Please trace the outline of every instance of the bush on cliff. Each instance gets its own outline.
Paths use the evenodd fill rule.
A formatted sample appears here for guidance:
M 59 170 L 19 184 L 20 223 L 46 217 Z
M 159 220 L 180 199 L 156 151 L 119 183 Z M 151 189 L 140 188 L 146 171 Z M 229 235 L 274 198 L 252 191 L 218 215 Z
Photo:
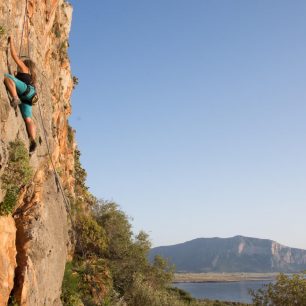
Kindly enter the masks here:
M 73 269 L 73 262 L 68 262 L 66 265 L 65 270 L 64 277 L 62 285 L 62 292 L 61 299 L 64 305 L 67 306 L 76 306 L 83 305 L 79 292 L 79 288 L 78 288 L 80 280 L 78 273 L 75 273 Z
M 77 254 L 81 254 L 84 258 L 95 255 L 98 256 L 103 256 L 103 253 L 106 251 L 107 247 L 106 235 L 104 230 L 92 217 L 85 215 L 80 215 L 76 221 L 76 225 L 75 229 L 77 237 L 76 246 L 76 250 Z
M 64 305 L 71 305 L 71 300 L 79 298 L 86 305 L 116 305 L 122 299 L 129 305 L 134 305 L 141 295 L 150 296 L 153 289 L 157 295 L 152 297 L 152 304 L 154 299 L 164 301 L 178 299 L 177 295 L 166 289 L 172 280 L 173 270 L 161 257 L 157 257 L 152 265 L 147 258 L 150 246 L 147 234 L 141 231 L 137 236 L 133 235 L 129 219 L 124 212 L 120 210 L 116 203 L 104 201 L 99 201 L 90 209 L 91 213 L 78 211 L 80 215 L 76 216 L 76 233 L 77 240 L 75 256 L 73 262 L 67 265 L 62 298 Z M 70 277 L 76 281 L 75 285 L 67 287 Z M 144 281 L 143 286 L 138 287 L 140 278 Z
M 0 204 L 0 215 L 5 215 L 9 214 L 13 212 L 17 201 L 19 192 L 21 188 L 27 185 L 30 181 L 33 175 L 33 171 L 30 165 L 30 161 L 28 152 L 24 144 L 21 140 L 17 140 L 10 143 L 9 148 L 8 156 L 9 156 L 7 165 L 2 176 L 2 184 L 1 188 L 5 194 L 4 199 Z

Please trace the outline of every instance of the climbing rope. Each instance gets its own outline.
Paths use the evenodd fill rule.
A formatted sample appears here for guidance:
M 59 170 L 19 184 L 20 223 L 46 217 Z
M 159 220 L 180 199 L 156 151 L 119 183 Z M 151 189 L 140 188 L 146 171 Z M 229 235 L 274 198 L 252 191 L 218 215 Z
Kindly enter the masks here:
M 38 101 L 38 105 L 40 118 L 43 130 L 43 132 L 47 149 L 49 158 L 52 166 L 58 191 L 60 191 L 64 200 L 65 206 L 70 218 L 72 227 L 73 229 L 73 236 L 75 233 L 75 227 L 73 219 L 71 213 L 71 206 L 69 201 L 66 196 L 59 176 L 56 170 L 56 168 L 52 158 L 50 147 L 48 140 L 46 129 L 44 123 L 41 106 L 39 99 Z M 30 53 L 30 49 L 29 36 L 30 32 L 29 29 L 28 6 L 28 0 L 25 0 L 25 7 L 24 18 L 23 22 L 21 39 L 19 53 L 19 57 L 21 57 L 22 48 L 23 46 L 23 42 L 24 38 L 26 38 L 27 44 L 27 56 L 29 57 Z M 75 236 L 72 238 L 75 239 Z
M 76 233 L 74 220 L 71 213 L 71 206 L 69 200 L 68 200 L 64 190 L 59 176 L 52 158 L 50 147 L 44 122 L 43 117 L 40 101 L 39 99 L 38 101 L 38 105 L 40 118 L 43 130 L 44 137 L 47 149 L 48 154 L 52 167 L 54 174 L 58 192 L 60 191 L 62 195 L 66 209 L 70 219 L 73 232 L 73 240 L 76 241 L 75 234 Z M 30 33 L 29 28 L 29 21 L 27 9 L 28 9 L 28 0 L 24 0 L 26 1 L 25 8 L 24 18 L 23 22 L 21 39 L 19 53 L 19 57 L 21 57 L 22 45 L 23 47 L 23 40 L 25 36 L 27 43 L 27 56 L 29 57 L 30 53 L 30 49 L 29 36 Z M 43 74 L 42 75 L 45 77 Z
M 71 212 L 71 206 L 69 201 L 67 198 L 64 190 L 59 176 L 52 158 L 50 147 L 48 140 L 46 129 L 44 123 L 43 118 L 40 101 L 38 99 L 38 105 L 41 122 L 43 128 L 43 132 L 46 145 L 48 154 L 53 170 L 55 176 L 55 180 L 57 185 L 58 191 L 60 191 L 64 200 L 64 201 L 67 213 L 68 212 L 72 227 L 73 231 L 73 238 L 75 241 L 75 226 Z
M 69 213 L 70 213 L 69 206 L 70 208 L 70 204 L 66 197 L 61 183 L 53 161 L 48 140 L 46 131 L 43 119 L 40 103 L 38 99 L 39 112 L 42 125 L 46 144 L 48 153 L 50 160 L 55 176 L 56 183 L 58 188 L 61 192 L 63 196 L 66 207 Z M 20 45 L 19 56 L 21 56 L 21 54 L 23 43 L 23 39 L 25 35 L 27 42 L 27 52 L 28 50 L 27 56 L 31 55 L 30 54 L 29 31 L 29 27 L 28 22 L 29 24 L 28 11 L 27 13 L 28 7 L 28 0 L 25 0 L 25 7 L 24 18 L 23 22 L 21 40 Z M 26 35 L 25 32 L 25 27 L 26 29 Z
M 42 124 L 44 137 L 47 148 L 48 155 L 52 166 L 58 191 L 60 191 L 64 200 L 65 206 L 71 222 L 73 243 L 76 243 L 76 228 L 74 220 L 71 213 L 71 206 L 70 202 L 67 198 L 64 190 L 59 176 L 56 170 L 52 157 L 48 140 L 46 129 L 44 123 L 43 118 L 40 101 L 38 99 L 39 116 L 40 114 L 41 124 Z M 81 245 L 81 250 L 84 255 L 84 251 L 82 246 Z
M 43 129 L 44 135 L 45 140 L 49 158 L 55 175 L 55 178 L 58 189 L 63 193 L 63 197 L 67 208 L 67 205 L 69 205 L 68 201 L 64 193 L 64 191 L 60 182 L 59 176 L 56 170 L 56 168 L 52 159 L 52 157 L 49 144 L 45 127 L 43 120 L 42 112 L 40 103 L 38 100 L 39 112 L 41 121 Z
M 40 117 L 43 128 L 48 153 L 52 167 L 54 171 L 56 183 L 58 188 L 62 192 L 64 200 L 67 209 L 68 211 L 69 205 L 67 208 L 68 203 L 67 199 L 64 193 L 64 191 L 60 182 L 59 177 L 52 159 L 50 148 L 48 141 L 45 127 L 44 123 L 40 104 L 38 99 L 39 111 Z M 27 56 L 31 55 L 30 54 L 29 33 L 29 28 L 28 21 L 29 23 L 27 8 L 28 10 L 28 0 L 25 0 L 25 5 L 24 18 L 23 22 L 21 40 L 20 44 L 19 57 L 21 56 L 22 47 L 23 45 L 23 41 L 24 37 L 26 38 L 27 42 L 27 52 L 28 50 Z M 26 29 L 26 34 L 25 31 L 25 27 Z

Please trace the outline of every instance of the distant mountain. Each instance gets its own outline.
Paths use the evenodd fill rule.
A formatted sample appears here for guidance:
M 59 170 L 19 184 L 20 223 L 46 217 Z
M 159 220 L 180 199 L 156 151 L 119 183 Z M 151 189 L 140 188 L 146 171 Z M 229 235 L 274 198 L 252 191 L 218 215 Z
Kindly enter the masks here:
M 160 255 L 170 261 L 170 263 L 175 264 L 177 272 L 249 272 L 297 272 L 306 269 L 306 250 L 287 247 L 271 240 L 254 238 L 239 236 L 228 238 L 200 238 L 175 245 L 158 247 L 151 249 L 149 257 L 152 261 L 155 255 Z

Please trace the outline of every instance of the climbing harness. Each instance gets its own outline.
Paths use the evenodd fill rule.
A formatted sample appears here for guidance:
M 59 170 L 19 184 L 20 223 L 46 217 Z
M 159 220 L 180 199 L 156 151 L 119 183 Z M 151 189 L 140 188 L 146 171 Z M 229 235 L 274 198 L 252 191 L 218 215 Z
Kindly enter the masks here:
M 30 102 L 27 97 L 27 96 L 31 91 L 32 90 L 31 86 L 33 87 L 35 87 L 31 85 L 27 85 L 27 89 L 26 90 L 23 94 L 19 95 L 20 99 L 25 103 L 27 104 L 34 105 L 36 104 L 38 100 L 38 96 L 36 92 L 36 88 L 35 90 L 35 94 L 30 98 Z

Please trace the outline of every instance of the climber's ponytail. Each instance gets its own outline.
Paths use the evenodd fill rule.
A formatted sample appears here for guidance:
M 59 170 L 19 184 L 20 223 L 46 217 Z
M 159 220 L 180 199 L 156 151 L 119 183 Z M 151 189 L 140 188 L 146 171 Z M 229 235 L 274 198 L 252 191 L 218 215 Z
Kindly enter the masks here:
M 32 84 L 31 85 L 35 86 L 36 84 L 36 67 L 35 63 L 31 60 L 30 59 L 26 59 L 22 61 L 24 62 L 23 63 L 29 68 L 29 72 L 31 76 L 32 80 Z

